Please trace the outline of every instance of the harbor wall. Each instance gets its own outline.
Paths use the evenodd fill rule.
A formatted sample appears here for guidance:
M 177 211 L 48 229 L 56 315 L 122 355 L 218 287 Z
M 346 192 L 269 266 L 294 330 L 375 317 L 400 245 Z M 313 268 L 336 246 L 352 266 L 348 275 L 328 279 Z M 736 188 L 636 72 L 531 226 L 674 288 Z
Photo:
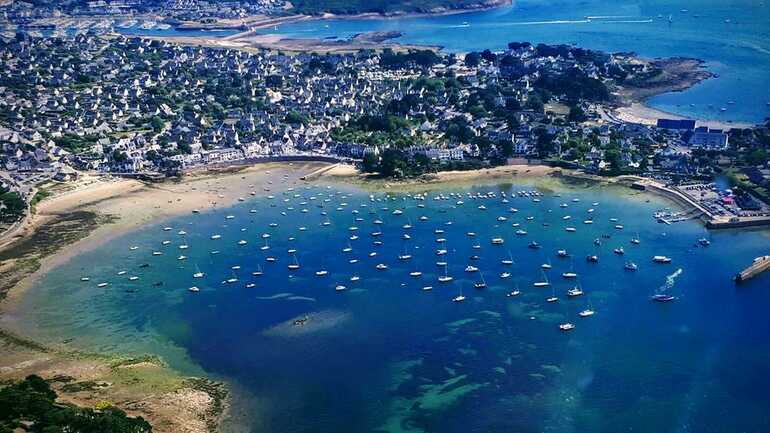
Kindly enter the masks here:
M 707 222 L 707 228 L 712 229 L 723 229 L 738 228 L 761 227 L 770 226 L 770 218 L 760 218 L 758 219 L 747 220 L 731 221 L 716 221 L 712 220 Z
M 648 191 L 667 198 L 685 208 L 686 212 L 702 219 L 705 221 L 709 221 L 712 215 L 692 200 L 688 198 L 681 192 L 663 187 L 653 183 L 641 183 L 637 182 L 632 185 L 632 189 Z

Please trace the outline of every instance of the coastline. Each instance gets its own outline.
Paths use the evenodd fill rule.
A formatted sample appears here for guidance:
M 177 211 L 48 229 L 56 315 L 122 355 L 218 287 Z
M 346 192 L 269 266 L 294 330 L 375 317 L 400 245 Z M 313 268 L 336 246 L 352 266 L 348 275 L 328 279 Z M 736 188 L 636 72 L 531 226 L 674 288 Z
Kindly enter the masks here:
M 40 203 L 23 241 L 67 214 L 91 212 L 94 219 L 85 236 L 59 245 L 58 249 L 39 259 L 39 266 L 11 288 L 7 299 L 0 301 L 0 316 L 13 312 L 14 305 L 22 298 L 40 277 L 75 256 L 146 224 L 159 224 L 163 219 L 193 211 L 231 205 L 253 192 L 259 194 L 267 180 L 288 173 L 293 174 L 291 180 L 350 185 L 367 190 L 400 192 L 421 191 L 522 180 L 531 182 L 546 190 L 557 188 L 559 184 L 581 182 L 622 185 L 634 179 L 609 179 L 588 175 L 577 171 L 541 165 L 514 165 L 467 171 L 448 171 L 400 181 L 373 178 L 346 164 L 292 162 L 259 164 L 190 173 L 181 180 L 152 184 L 131 180 L 97 183 L 50 198 Z M 109 400 L 132 415 L 141 415 L 150 421 L 156 432 L 218 432 L 226 420 L 230 386 L 210 379 L 183 377 L 154 355 L 131 359 L 116 356 L 87 354 L 62 347 L 47 347 L 0 329 L 0 345 L 4 349 L 0 359 L 0 379 L 18 378 L 35 373 L 47 378 L 66 377 L 69 381 L 53 383 L 63 401 L 92 406 L 98 401 Z M 64 392 L 68 383 L 107 384 L 72 392 Z M 168 407 L 179 408 L 169 412 Z
M 150 422 L 155 432 L 166 433 L 186 432 L 191 433 L 219 432 L 221 423 L 225 420 L 230 401 L 230 385 L 207 378 L 183 376 L 155 355 L 132 357 L 88 353 L 70 348 L 65 344 L 43 345 L 18 332 L 10 331 L 15 307 L 41 277 L 82 252 L 95 248 L 138 227 L 198 209 L 200 212 L 237 203 L 239 198 L 262 193 L 262 184 L 272 177 L 294 172 L 295 178 L 329 164 L 313 162 L 271 163 L 196 172 L 185 175 L 181 180 L 152 184 L 126 179 L 94 182 L 41 201 L 20 236 L 0 248 L 0 354 L 0 380 L 21 379 L 30 374 L 37 374 L 51 381 L 61 401 L 92 407 L 98 402 L 109 401 L 133 416 L 142 416 Z
M 713 78 L 713 74 L 704 68 L 704 61 L 697 59 L 676 57 L 663 59 L 650 59 L 638 57 L 637 62 L 661 68 L 663 74 L 633 85 L 618 85 L 616 95 L 620 100 L 601 108 L 603 120 L 613 123 L 628 122 L 654 126 L 659 118 L 676 119 L 691 119 L 692 117 L 667 112 L 648 105 L 650 98 L 664 94 L 684 91 L 706 80 Z M 264 34 L 257 31 L 259 26 L 248 31 L 224 37 L 180 36 L 139 36 L 144 39 L 163 41 L 177 44 L 241 50 L 248 52 L 254 52 L 258 50 L 275 50 L 296 53 L 312 52 L 317 53 L 347 53 L 365 49 L 381 49 L 388 48 L 396 50 L 424 49 L 441 51 L 444 47 L 415 44 L 404 44 L 393 41 L 393 36 L 378 40 L 379 32 L 364 33 L 348 39 L 294 38 L 279 34 Z M 696 119 L 700 125 L 715 129 L 750 128 L 757 125 L 747 122 L 712 119 Z M 379 14 L 342 15 L 329 15 L 322 17 L 303 16 L 301 20 L 312 19 L 393 19 L 406 17 L 410 15 L 383 16 Z
M 679 120 L 682 119 L 689 119 L 689 117 L 679 115 L 654 108 L 648 105 L 646 100 L 641 101 L 634 101 L 630 105 L 619 107 L 613 110 L 613 115 L 623 122 L 636 123 L 647 125 L 655 125 L 658 119 L 663 118 Z M 695 119 L 700 126 L 706 126 L 712 129 L 719 129 L 728 130 L 734 128 L 739 128 L 743 129 L 757 126 L 746 122 L 741 122 Z M 663 92 L 662 94 L 669 92 Z

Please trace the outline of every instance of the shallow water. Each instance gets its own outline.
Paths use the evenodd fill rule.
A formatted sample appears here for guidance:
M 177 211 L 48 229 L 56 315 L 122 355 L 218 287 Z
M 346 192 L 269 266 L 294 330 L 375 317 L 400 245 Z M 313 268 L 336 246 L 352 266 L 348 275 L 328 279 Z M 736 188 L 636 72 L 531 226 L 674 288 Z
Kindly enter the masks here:
M 79 256 L 45 276 L 19 305 L 19 324 L 47 342 L 73 338 L 72 345 L 93 350 L 160 353 L 174 367 L 193 374 L 202 371 L 234 381 L 249 397 L 246 410 L 255 431 L 282 432 L 387 431 L 391 432 L 550 431 L 760 432 L 770 430 L 770 398 L 764 393 L 770 373 L 770 326 L 766 318 L 768 275 L 736 288 L 731 275 L 767 250 L 768 232 L 718 232 L 707 235 L 700 223 L 657 224 L 651 214 L 667 204 L 619 187 L 586 186 L 579 183 L 545 191 L 539 202 L 509 194 L 537 187 L 523 184 L 455 188 L 463 199 L 435 200 L 436 191 L 421 202 L 396 193 L 392 196 L 315 185 L 253 199 L 229 208 L 153 224 Z M 568 269 L 578 273 L 584 296 L 569 300 L 564 292 L 576 284 L 559 276 Z M 669 304 L 653 304 L 648 298 L 662 286 L 679 299 Z M 469 263 L 480 268 L 489 287 L 482 290 L 472 288 L 481 275 L 462 271 Z M 531 285 L 542 278 L 541 263 L 553 264 L 547 273 L 554 290 Z M 442 271 L 434 262 L 446 259 L 453 283 L 436 282 Z M 296 248 L 300 270 L 290 271 L 288 248 Z M 436 256 L 437 237 L 446 238 L 447 256 Z M 670 266 L 651 263 L 653 254 L 673 257 Z M 496 198 L 473 199 L 467 193 L 496 191 Z M 587 319 L 576 314 L 590 304 L 597 314 Z M 569 321 L 577 325 L 570 333 L 560 332 L 557 325 Z M 622 269 L 628 259 L 640 265 L 636 273 Z M 711 247 L 694 246 L 704 234 L 712 239 Z M 508 267 L 499 263 L 510 252 L 516 264 Z M 599 264 L 586 263 L 586 254 L 599 254 Z M 527 236 L 516 236 L 513 222 L 527 230 Z M 592 242 L 603 234 L 611 236 L 598 248 Z M 559 259 L 555 251 L 564 248 L 572 258 Z M 504 296 L 517 286 L 523 293 L 517 297 Z M 268 250 L 262 250 L 264 233 L 270 234 Z M 491 245 L 492 237 L 503 237 L 505 245 Z M 424 273 L 420 279 L 407 275 L 416 268 Z M 533 239 L 543 246 L 537 250 L 526 247 Z M 196 265 L 207 277 L 193 279 Z M 352 232 L 359 236 L 344 253 Z M 504 270 L 514 274 L 509 280 L 498 277 Z M 544 300 L 554 294 L 561 299 L 554 304 Z M 305 326 L 294 326 L 293 320 L 305 318 Z M 629 239 L 638 235 L 642 244 L 632 245 Z M 450 302 L 462 292 L 466 302 Z M 251 277 L 258 264 L 264 275 Z M 374 269 L 379 262 L 389 265 L 387 270 Z M 347 285 L 347 291 L 334 291 L 337 284 Z M 611 251 L 623 245 L 624 257 Z M 397 260 L 407 250 L 413 259 Z M 314 276 L 322 268 L 329 276 Z M 592 215 L 594 224 L 582 223 Z
M 612 52 L 633 51 L 647 57 L 687 56 L 705 60 L 709 70 L 721 75 L 683 92 L 664 94 L 651 99 L 648 104 L 657 109 L 699 119 L 748 122 L 761 122 L 770 115 L 770 87 L 768 83 L 770 62 L 770 3 L 751 0 L 591 0 L 587 1 L 519 0 L 511 7 L 457 15 L 379 20 L 370 19 L 358 20 L 310 21 L 287 25 L 265 31 L 296 37 L 348 37 L 359 32 L 396 30 L 405 33 L 397 42 L 443 46 L 450 51 L 466 51 L 505 48 L 509 41 L 529 41 L 535 43 L 563 43 Z

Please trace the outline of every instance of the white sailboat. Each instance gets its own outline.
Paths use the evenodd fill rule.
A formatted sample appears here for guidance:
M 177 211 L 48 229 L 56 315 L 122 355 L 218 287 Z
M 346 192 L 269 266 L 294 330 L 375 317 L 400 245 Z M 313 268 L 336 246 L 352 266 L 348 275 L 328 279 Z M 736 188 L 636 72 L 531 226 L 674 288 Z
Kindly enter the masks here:
M 552 288 L 552 296 L 546 299 L 547 302 L 550 303 L 558 302 L 559 298 L 555 296 L 555 288 Z
M 462 293 L 462 287 L 460 287 L 460 294 L 452 299 L 452 301 L 456 303 L 463 302 L 466 298 Z
M 583 310 L 578 313 L 580 317 L 584 318 L 592 316 L 596 313 L 595 312 L 592 308 L 590 298 L 588 300 L 588 304 L 587 308 Z
M 508 254 L 508 259 L 505 259 L 501 260 L 501 264 L 506 265 L 513 265 L 514 262 L 511 253 L 509 249 Z
M 288 265 L 288 269 L 292 270 L 296 270 L 300 268 L 300 266 L 298 262 L 298 260 L 295 254 L 292 255 L 293 259 L 293 262 Z
M 474 288 L 479 289 L 483 289 L 487 287 L 487 284 L 483 276 L 483 272 L 479 272 L 480 277 L 480 281 L 474 283 Z
M 517 283 L 515 290 L 512 291 L 505 295 L 508 297 L 514 297 L 520 295 L 521 293 Z
M 548 287 L 550 284 L 546 275 L 544 271 L 541 271 L 543 277 L 543 281 L 540 281 L 533 283 L 534 288 L 535 287 Z
M 438 277 L 438 281 L 442 283 L 447 283 L 452 281 L 454 277 L 449 276 L 448 273 L 448 265 L 446 264 L 442 267 L 444 267 L 444 275 Z

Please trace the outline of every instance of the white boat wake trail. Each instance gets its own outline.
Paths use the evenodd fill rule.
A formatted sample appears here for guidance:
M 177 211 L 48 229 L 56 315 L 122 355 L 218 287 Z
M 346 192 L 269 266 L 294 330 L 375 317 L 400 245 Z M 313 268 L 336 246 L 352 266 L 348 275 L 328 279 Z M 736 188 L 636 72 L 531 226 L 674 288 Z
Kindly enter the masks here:
M 676 278 L 684 271 L 680 268 L 673 273 L 672 274 L 667 276 L 665 284 L 660 288 L 662 291 L 670 289 L 675 285 Z

